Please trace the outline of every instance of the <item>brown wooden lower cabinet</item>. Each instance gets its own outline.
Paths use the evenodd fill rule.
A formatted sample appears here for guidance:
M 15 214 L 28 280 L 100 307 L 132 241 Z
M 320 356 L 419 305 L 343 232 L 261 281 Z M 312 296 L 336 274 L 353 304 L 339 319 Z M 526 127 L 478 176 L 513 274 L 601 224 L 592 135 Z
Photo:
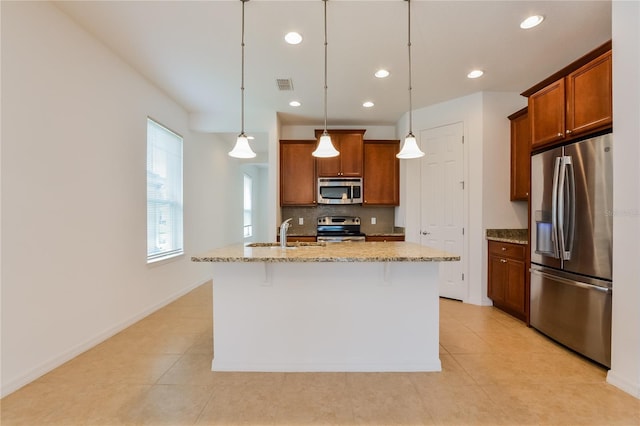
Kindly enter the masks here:
M 316 236 L 294 236 L 288 235 L 286 240 L 288 241 L 286 242 L 316 242 L 317 240 Z M 280 240 L 279 234 L 276 238 L 276 241 L 279 242 Z
M 369 242 L 378 242 L 405 241 L 405 237 L 402 235 L 377 235 L 373 236 L 366 236 L 366 241 Z
M 488 241 L 488 297 L 492 299 L 494 306 L 526 322 L 526 313 L 528 309 L 528 293 L 526 289 L 526 246 L 524 245 L 502 242 Z

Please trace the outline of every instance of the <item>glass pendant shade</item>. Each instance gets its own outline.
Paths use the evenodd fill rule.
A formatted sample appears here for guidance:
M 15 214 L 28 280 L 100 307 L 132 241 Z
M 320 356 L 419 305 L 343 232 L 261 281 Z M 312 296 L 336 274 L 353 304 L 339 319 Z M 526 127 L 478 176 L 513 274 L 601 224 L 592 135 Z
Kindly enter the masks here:
M 339 155 L 339 151 L 337 151 L 333 145 L 329 134 L 324 133 L 320 138 L 318 145 L 315 151 L 312 152 L 312 155 L 315 157 L 325 158 L 334 157 Z
M 248 143 L 248 139 L 244 133 L 241 133 L 238 137 L 235 145 L 233 149 L 227 154 L 230 156 L 236 158 L 252 158 L 256 157 L 256 153 L 252 151 Z
M 402 148 L 400 152 L 396 156 L 397 158 L 402 159 L 410 159 L 424 157 L 425 153 L 421 151 L 417 144 L 415 136 L 410 132 L 406 137 Z

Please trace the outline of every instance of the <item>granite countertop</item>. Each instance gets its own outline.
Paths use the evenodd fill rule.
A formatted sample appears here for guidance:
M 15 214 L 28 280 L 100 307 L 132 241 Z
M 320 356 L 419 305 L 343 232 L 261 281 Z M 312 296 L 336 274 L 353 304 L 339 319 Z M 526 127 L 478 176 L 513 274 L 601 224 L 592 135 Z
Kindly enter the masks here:
M 460 261 L 460 256 L 413 243 L 401 242 L 364 242 L 348 243 L 289 243 L 287 250 L 274 243 L 265 243 L 256 247 L 251 247 L 240 244 L 216 249 L 190 259 L 194 262 L 419 262 Z
M 519 244 L 526 245 L 528 244 L 528 229 L 486 229 L 486 236 L 487 240 Z

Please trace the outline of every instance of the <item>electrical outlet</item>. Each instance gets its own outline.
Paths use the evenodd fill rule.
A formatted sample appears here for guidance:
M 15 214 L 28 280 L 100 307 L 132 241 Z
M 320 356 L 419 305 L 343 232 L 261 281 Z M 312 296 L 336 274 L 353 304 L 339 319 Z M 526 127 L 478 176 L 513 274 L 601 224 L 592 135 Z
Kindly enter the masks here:
M 299 217 L 298 223 L 299 225 L 303 225 L 304 223 L 304 219 L 303 217 Z
M 371 224 L 374 225 L 376 224 L 376 217 L 372 217 L 371 220 Z

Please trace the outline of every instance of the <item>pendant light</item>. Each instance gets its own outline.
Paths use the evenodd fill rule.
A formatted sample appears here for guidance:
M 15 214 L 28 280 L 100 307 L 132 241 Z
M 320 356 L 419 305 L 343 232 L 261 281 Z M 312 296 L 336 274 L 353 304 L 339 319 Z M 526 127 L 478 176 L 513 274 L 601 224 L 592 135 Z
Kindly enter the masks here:
M 316 150 L 312 152 L 312 156 L 323 158 L 334 157 L 339 155 L 339 153 L 332 144 L 331 138 L 327 131 L 327 43 L 327 18 L 326 5 L 328 0 L 323 0 L 324 6 L 324 131 L 320 138 Z
M 396 157 L 400 159 L 410 159 L 423 157 L 425 154 L 419 148 L 415 137 L 412 132 L 412 81 L 411 77 L 412 75 L 411 70 L 412 66 L 411 57 L 411 0 L 406 0 L 408 4 L 408 54 L 409 76 L 409 132 L 405 138 L 403 147 Z
M 245 45 L 244 40 L 245 33 L 244 14 L 245 2 L 250 0 L 240 0 L 242 3 L 242 37 L 241 46 L 242 50 L 241 81 L 241 131 L 237 138 L 235 146 L 228 154 L 230 156 L 236 158 L 252 158 L 256 157 L 256 153 L 249 147 L 248 139 L 244 131 L 244 49 Z

